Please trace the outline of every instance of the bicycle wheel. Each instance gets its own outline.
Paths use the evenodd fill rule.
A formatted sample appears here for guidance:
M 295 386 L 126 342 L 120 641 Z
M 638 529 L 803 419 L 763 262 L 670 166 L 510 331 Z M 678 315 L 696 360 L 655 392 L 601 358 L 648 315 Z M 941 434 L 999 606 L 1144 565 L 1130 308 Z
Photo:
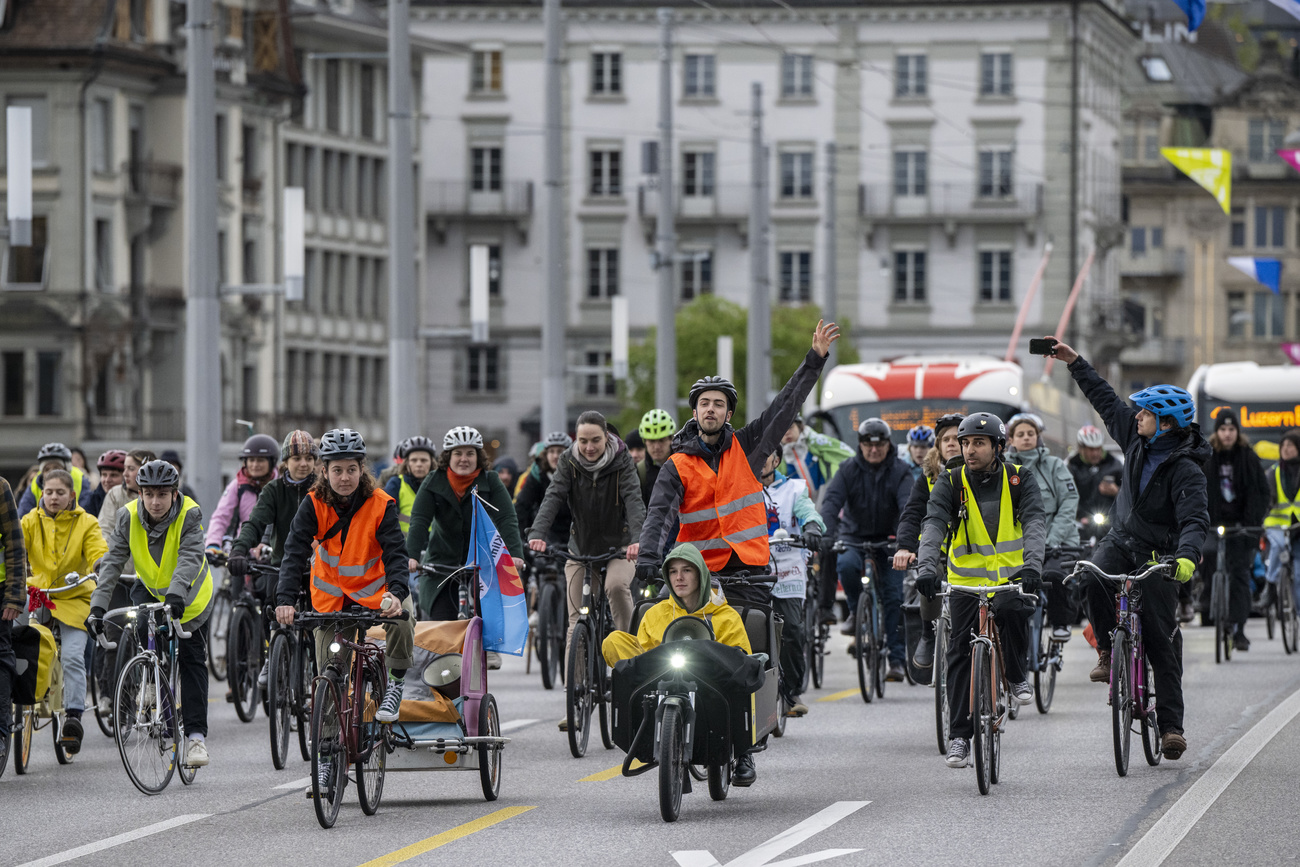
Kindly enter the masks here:
M 972 644 L 971 685 L 972 696 L 971 709 L 973 728 L 972 747 L 979 791 L 984 796 L 990 791 L 993 756 L 992 723 L 994 710 L 991 689 L 991 661 L 988 647 L 980 641 Z
M 863 701 L 870 704 L 875 698 L 876 648 L 874 632 L 874 620 L 869 616 L 870 608 L 869 592 L 864 589 L 858 600 L 855 616 L 856 625 L 854 651 L 856 657 L 858 680 Z
M 294 711 L 290 683 L 292 672 L 292 648 L 288 633 L 278 630 L 271 643 L 267 689 L 269 731 L 272 762 L 276 770 L 283 770 L 286 764 L 290 738 L 290 721 Z
M 566 715 L 570 750 L 575 759 L 585 756 L 590 733 L 589 729 L 592 708 L 594 684 L 590 682 L 591 668 L 589 657 L 592 651 L 590 637 L 589 626 L 585 620 L 581 620 L 575 625 L 568 652 L 566 686 Z
M 178 707 L 173 700 L 175 693 L 169 688 L 163 693 L 163 721 L 166 728 L 176 733 L 176 750 L 177 775 L 184 785 L 192 784 L 198 771 L 197 767 L 188 764 L 188 743 L 183 724 L 183 718 L 177 718 Z M 175 683 L 179 689 L 179 674 L 173 663 L 170 683 Z M 173 645 L 172 654 L 176 654 L 177 648 Z
M 236 713 L 241 721 L 248 723 L 254 718 L 258 699 L 258 687 L 257 680 L 260 650 L 258 644 L 257 626 L 253 612 L 242 605 L 236 607 L 231 616 L 229 632 L 227 673 Z
M 298 740 L 303 761 L 311 762 L 312 758 L 311 723 L 311 702 L 312 686 L 315 675 L 315 645 L 311 631 L 302 631 L 295 642 L 293 670 L 291 684 L 293 708 L 297 724 Z
M 988 726 L 990 743 L 989 756 L 989 779 L 991 784 L 998 784 L 1000 780 L 1000 741 L 1004 714 L 1011 716 L 1010 711 L 1018 707 L 1010 698 L 1005 678 L 1002 674 L 1003 664 L 999 642 L 995 640 L 989 656 L 990 681 L 989 688 L 992 696 L 993 715 Z
M 313 694 L 311 727 L 313 746 L 311 769 L 311 782 L 315 812 L 321 827 L 330 828 L 335 823 L 342 801 L 347 778 L 347 749 L 343 740 L 341 715 L 337 686 L 328 675 L 316 679 Z
M 1230 659 L 1231 643 L 1231 631 L 1227 622 L 1228 601 L 1227 597 L 1228 593 L 1226 576 L 1216 570 L 1212 579 L 1211 602 L 1211 615 L 1214 621 L 1215 637 L 1215 661 L 1218 665 L 1226 659 Z
M 72 754 L 68 753 L 61 741 L 65 717 L 62 713 L 55 715 L 51 722 L 51 729 L 53 736 L 53 741 L 55 756 L 58 764 L 66 765 L 72 762 Z
M 545 582 L 542 586 L 537 608 L 538 620 L 538 634 L 534 645 L 540 668 L 543 687 L 548 690 L 553 689 L 557 681 L 563 652 L 564 630 L 562 622 L 554 617 L 562 601 L 558 589 L 552 582 Z
M 593 660 L 598 668 L 595 680 L 598 685 L 598 689 L 595 698 L 602 742 L 605 749 L 610 750 L 614 749 L 615 745 L 612 739 L 612 729 L 610 723 L 609 672 L 605 667 L 605 663 L 602 655 L 596 653 Z
M 1111 706 L 1115 765 L 1118 775 L 1122 777 L 1127 776 L 1130 750 L 1130 741 L 1133 713 L 1131 638 L 1125 630 L 1119 628 L 1112 643 L 1110 702 Z
M 501 785 L 501 748 L 484 744 L 477 746 L 481 787 L 485 800 L 490 802 L 498 799 Z M 486 693 L 480 702 L 479 709 L 478 732 L 479 736 L 500 737 L 500 723 L 499 714 L 495 700 L 491 693 Z
M 386 746 L 385 726 L 376 720 L 375 716 L 384 697 L 386 686 L 386 676 L 381 666 L 369 664 L 364 665 L 359 695 L 353 699 L 357 746 L 354 773 L 361 807 L 364 815 L 374 815 L 379 808 L 385 777 L 387 751 Z
M 829 637 L 829 626 L 818 622 L 816 629 L 816 637 L 811 646 L 811 657 L 809 666 L 814 687 L 818 689 L 822 688 L 824 684 L 825 662 L 827 654 L 825 647 Z
M 128 662 L 118 680 L 114 716 L 115 738 L 124 767 L 133 784 L 144 794 L 153 795 L 161 793 L 169 783 L 176 767 L 176 741 L 166 712 L 171 702 L 170 690 L 161 677 L 161 671 L 151 656 L 139 655 Z
M 97 725 L 105 736 L 113 738 L 112 717 L 111 709 L 109 713 L 102 713 L 99 707 L 100 690 L 99 685 L 99 680 L 106 662 L 106 655 L 104 650 L 97 642 L 93 645 L 92 664 L 88 671 L 88 680 L 90 689 L 91 705 Z
M 659 801 L 661 817 L 666 822 L 675 822 L 679 817 L 686 764 L 685 757 L 684 729 L 680 708 L 674 703 L 668 703 L 663 706 L 658 760 L 659 766 Z
M 936 622 L 935 647 L 935 657 L 933 665 L 932 685 L 935 691 L 935 713 L 936 733 L 940 755 L 947 755 L 950 739 L 950 711 L 947 687 L 947 646 L 948 640 L 945 620 L 941 619 Z
M 707 771 L 707 781 L 710 798 L 715 801 L 722 801 L 727 798 L 731 782 L 732 766 L 731 761 L 724 764 L 709 765 Z
M 227 655 L 231 613 L 233 604 L 229 587 L 228 576 L 213 595 L 209 620 L 211 625 L 208 648 L 208 666 L 211 674 L 217 681 L 224 681 L 227 676 L 228 659 Z
M 778 695 L 777 710 L 777 722 L 771 733 L 773 737 L 780 738 L 784 736 L 786 725 L 788 707 L 786 700 L 783 695 Z
M 888 640 L 884 630 L 882 606 L 875 594 L 873 581 L 871 596 L 871 604 L 873 615 L 873 631 L 872 642 L 874 647 L 875 661 L 874 671 L 875 675 L 874 685 L 877 698 L 883 698 L 889 665 L 887 645 Z
M 1041 715 L 1049 712 L 1053 699 L 1059 663 L 1060 645 L 1051 640 L 1050 628 L 1043 628 L 1040 632 L 1038 666 L 1034 673 L 1034 689 L 1036 706 Z
M 12 748 L 15 773 L 21 775 L 26 774 L 30 758 L 35 729 L 35 707 L 28 705 L 14 705 L 11 718 L 13 722 L 13 739 Z
M 1279 620 L 1283 641 L 1285 654 L 1290 655 L 1296 653 L 1298 635 L 1300 635 L 1300 618 L 1297 613 L 1292 582 L 1281 578 L 1278 583 L 1276 594 Z
M 1138 696 L 1145 711 L 1141 716 L 1141 735 L 1145 757 L 1148 764 L 1153 767 L 1159 765 L 1163 757 L 1160 747 L 1160 739 L 1154 686 L 1153 671 L 1144 651 L 1140 649 L 1139 653 L 1142 657 L 1144 673 L 1144 680 L 1142 688 Z
M 1269 641 L 1273 640 L 1275 636 L 1276 618 L 1276 607 L 1272 605 L 1265 606 L 1266 634 Z
M 800 694 L 807 692 L 812 679 L 813 657 L 815 653 L 815 643 L 817 614 L 816 605 L 805 602 L 803 630 L 805 644 L 803 677 L 800 686 Z

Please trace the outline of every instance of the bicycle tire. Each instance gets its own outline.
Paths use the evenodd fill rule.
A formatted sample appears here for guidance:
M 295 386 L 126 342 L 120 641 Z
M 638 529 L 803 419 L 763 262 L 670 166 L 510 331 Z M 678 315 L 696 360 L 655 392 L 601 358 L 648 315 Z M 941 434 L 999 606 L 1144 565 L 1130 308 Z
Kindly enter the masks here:
M 90 690 L 91 706 L 97 724 L 102 733 L 109 738 L 113 738 L 112 717 L 112 712 L 102 713 L 99 707 L 99 679 L 102 668 L 105 664 L 105 650 L 95 642 L 93 646 L 92 661 L 87 677 Z
M 1212 578 L 1211 605 L 1211 614 L 1214 620 L 1215 636 L 1215 662 L 1218 664 L 1231 659 L 1231 631 L 1227 622 L 1229 603 L 1228 596 L 1229 590 L 1227 585 L 1226 576 L 1222 572 L 1216 571 Z
M 865 703 L 873 702 L 875 695 L 875 646 L 874 637 L 871 633 L 875 623 L 866 615 L 870 603 L 868 593 L 865 589 L 860 596 L 856 607 L 854 648 L 860 692 Z
M 874 592 L 875 584 L 873 580 L 871 595 L 873 634 L 873 644 L 875 657 L 874 680 L 874 685 L 877 698 L 883 699 L 889 663 L 888 658 L 887 643 L 888 639 L 885 633 L 883 621 L 882 605 Z
M 810 665 L 814 688 L 820 689 L 824 686 L 825 662 L 827 654 L 825 647 L 829 636 L 829 626 L 819 622 L 817 626 L 817 637 L 813 644 L 813 657 Z
M 165 715 L 171 699 L 169 687 L 162 679 L 160 669 L 152 656 L 141 653 L 129 661 L 118 680 L 115 704 L 115 738 L 124 768 L 133 785 L 144 794 L 153 795 L 161 793 L 169 783 L 177 765 L 177 741 Z
M 35 729 L 35 707 L 30 705 L 18 705 L 14 704 L 11 718 L 13 722 L 12 745 L 13 760 L 15 773 L 19 775 L 26 775 L 29 766 Z
M 293 713 L 293 700 L 290 682 L 292 675 L 292 648 L 288 633 L 278 630 L 271 640 L 267 688 L 268 716 L 268 725 L 272 762 L 275 770 L 283 770 L 287 762 L 290 738 L 290 720 Z
M 802 680 L 800 686 L 800 694 L 806 693 L 812 681 L 813 655 L 815 654 L 815 641 L 817 614 L 816 605 L 805 601 L 803 630 L 805 643 L 804 655 L 805 659 Z
M 187 763 L 184 759 L 188 758 L 188 745 L 183 730 L 183 719 L 180 720 L 181 738 L 177 741 L 176 752 L 178 757 L 177 766 L 177 775 L 184 786 L 192 784 L 196 776 L 198 768 Z M 168 703 L 169 718 L 175 709 L 175 705 Z
M 991 663 L 988 646 L 981 642 L 973 642 L 972 647 L 971 678 L 972 745 L 978 789 L 981 795 L 988 795 L 991 785 L 992 759 L 992 728 L 993 710 L 989 670 Z
M 1279 618 L 1285 654 L 1290 655 L 1297 651 L 1297 641 L 1300 636 L 1300 619 L 1295 606 L 1294 588 L 1291 581 L 1279 579 L 1276 596 L 1279 610 Z
M 666 823 L 674 822 L 679 818 L 686 763 L 683 727 L 680 708 L 674 703 L 668 703 L 663 706 L 658 760 L 659 766 L 659 801 L 661 817 Z
M 1271 641 L 1275 638 L 1276 625 L 1275 606 L 1270 605 L 1265 607 L 1266 633 L 1267 639 Z
M 1040 630 L 1039 653 L 1039 663 L 1034 675 L 1035 704 L 1040 714 L 1047 714 L 1050 710 L 1054 695 L 1058 666 L 1056 659 L 1062 648 L 1053 646 L 1050 629 Z
M 615 745 L 612 739 L 612 728 L 610 724 L 610 703 L 606 686 L 602 686 L 597 701 L 597 712 L 602 743 L 606 750 L 613 750 Z M 608 678 L 607 672 L 605 677 L 600 678 L 607 686 Z M 598 657 L 598 665 L 604 665 L 603 657 Z
M 481 744 L 477 746 L 481 787 L 486 802 L 497 801 L 500 792 L 501 780 L 502 748 Z M 478 736 L 500 737 L 500 720 L 495 698 L 490 692 L 482 697 L 479 707 Z
M 64 718 L 63 714 L 56 714 L 52 721 L 51 729 L 53 736 L 53 743 L 56 760 L 59 765 L 66 765 L 71 763 L 73 754 L 69 753 L 63 745 L 61 741 L 62 732 L 64 724 Z
M 386 773 L 386 727 L 375 718 L 385 694 L 387 678 L 381 665 L 368 658 L 362 668 L 362 682 L 357 695 L 353 697 L 354 707 L 351 716 L 355 721 L 356 760 L 354 764 L 354 772 L 358 797 L 363 813 L 368 816 L 375 815 L 380 805 Z
M 537 607 L 538 617 L 538 633 L 535 648 L 538 659 L 543 688 L 551 691 L 557 683 L 563 649 L 563 627 L 554 617 L 557 606 L 560 602 L 558 589 L 550 581 L 543 583 Z M 556 627 L 560 627 L 557 636 Z
M 935 690 L 935 711 L 936 733 L 940 755 L 947 755 L 950 741 L 950 709 L 947 688 L 947 646 L 948 642 L 946 624 L 942 618 L 936 622 L 935 647 L 935 657 L 933 667 L 932 683 Z
M 1160 746 L 1160 737 L 1152 668 L 1142 648 L 1139 652 L 1142 658 L 1144 667 L 1144 681 L 1142 693 L 1142 704 L 1145 710 L 1141 718 L 1141 733 L 1144 755 L 1148 765 L 1153 767 L 1160 764 L 1163 756 Z
M 310 729 L 311 715 L 312 685 L 315 677 L 315 646 L 314 637 L 310 631 L 300 631 L 295 642 L 293 676 L 291 682 L 292 698 L 297 724 L 298 741 L 303 761 L 310 762 L 312 758 L 312 745 Z
M 240 720 L 245 723 L 251 722 L 255 716 L 258 699 L 257 677 L 260 666 L 260 653 L 257 625 L 251 610 L 241 605 L 236 606 L 231 616 L 228 644 L 227 676 L 236 712 Z
M 731 761 L 724 764 L 709 765 L 707 771 L 707 782 L 710 798 L 714 801 L 722 801 L 727 798 L 731 784 L 732 768 Z
M 989 687 L 992 696 L 993 716 L 988 726 L 990 739 L 989 758 L 989 780 L 992 785 L 1000 783 L 1000 741 L 1002 730 L 1001 725 L 1004 715 L 1010 716 L 1010 711 L 1019 707 L 1010 698 L 1006 680 L 1003 674 L 1003 663 L 1001 659 L 1000 633 L 989 650 L 989 668 L 991 675 Z
M 210 629 L 208 651 L 208 667 L 213 678 L 219 681 L 225 681 L 227 677 L 228 657 L 228 639 L 233 603 L 229 588 L 228 576 L 213 595 L 211 610 L 209 617 Z
M 588 660 L 591 649 L 589 626 L 585 620 L 581 620 L 576 624 L 569 643 L 566 684 L 566 715 L 570 750 L 574 758 L 579 759 L 585 756 L 590 735 L 590 724 L 594 685 L 590 683 L 591 667 Z
M 1112 643 L 1110 700 L 1112 715 L 1113 749 L 1116 771 L 1121 778 L 1127 776 L 1129 763 L 1133 710 L 1131 673 L 1132 669 L 1132 659 L 1131 638 L 1124 629 L 1117 629 Z
M 346 747 L 342 740 L 342 725 L 337 687 L 329 675 L 321 675 L 314 682 L 312 709 L 312 742 L 311 783 L 315 813 L 321 826 L 328 829 L 334 825 L 341 806 L 347 779 L 346 762 Z M 322 768 L 325 776 L 325 791 L 322 791 Z
M 781 738 L 785 735 L 787 706 L 785 698 L 778 693 L 777 710 L 777 719 L 776 724 L 771 733 L 776 738 Z

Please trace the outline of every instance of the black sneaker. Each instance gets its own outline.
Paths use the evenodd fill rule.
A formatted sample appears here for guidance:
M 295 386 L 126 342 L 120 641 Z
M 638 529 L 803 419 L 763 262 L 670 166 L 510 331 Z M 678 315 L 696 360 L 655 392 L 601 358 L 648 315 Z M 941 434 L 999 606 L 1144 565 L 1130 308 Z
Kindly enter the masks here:
M 969 760 L 969 744 L 967 740 L 963 738 L 953 738 L 950 743 L 949 750 L 946 759 L 946 764 L 952 768 L 963 768 L 967 767 Z
M 79 753 L 84 735 L 84 728 L 79 718 L 69 716 L 64 720 L 61 733 L 60 743 L 67 754 L 72 755 Z
M 1235 651 L 1246 652 L 1250 650 L 1250 641 L 1244 632 L 1237 632 L 1233 637 L 1233 645 Z
M 929 637 L 923 634 L 920 638 L 913 653 L 913 664 L 918 668 L 932 668 L 934 660 L 935 643 L 932 637 Z
M 840 630 L 840 634 L 848 636 L 854 636 L 856 629 L 855 616 L 850 615 L 845 621 Z
M 903 682 L 906 676 L 902 664 L 895 662 L 891 662 L 887 670 L 886 679 L 887 682 Z
M 732 784 L 739 787 L 749 787 L 756 781 L 756 772 L 753 759 L 751 755 L 747 754 L 740 757 L 737 761 L 732 774 Z

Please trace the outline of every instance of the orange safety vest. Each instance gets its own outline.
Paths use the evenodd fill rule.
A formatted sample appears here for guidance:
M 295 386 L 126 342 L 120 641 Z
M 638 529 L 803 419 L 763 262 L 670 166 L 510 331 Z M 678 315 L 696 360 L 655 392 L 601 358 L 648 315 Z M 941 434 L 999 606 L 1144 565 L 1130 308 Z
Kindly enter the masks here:
M 382 550 L 377 539 L 377 532 L 386 508 L 394 499 L 382 490 L 376 490 L 353 516 L 344 541 L 342 532 L 320 542 L 339 518 L 334 509 L 317 498 L 313 492 L 309 494 L 315 510 L 317 526 L 315 537 L 318 543 L 311 565 L 311 595 L 314 609 L 319 612 L 341 611 L 345 596 L 368 608 L 378 609 L 387 583 Z
M 716 475 L 703 458 L 679 453 L 668 458 L 675 464 L 684 489 L 680 508 L 678 542 L 690 542 L 700 550 L 710 571 L 718 571 L 725 567 L 733 550 L 744 563 L 758 567 L 766 566 L 770 559 L 766 508 L 762 485 L 750 469 L 745 452 L 733 435 L 731 447 L 722 455 Z

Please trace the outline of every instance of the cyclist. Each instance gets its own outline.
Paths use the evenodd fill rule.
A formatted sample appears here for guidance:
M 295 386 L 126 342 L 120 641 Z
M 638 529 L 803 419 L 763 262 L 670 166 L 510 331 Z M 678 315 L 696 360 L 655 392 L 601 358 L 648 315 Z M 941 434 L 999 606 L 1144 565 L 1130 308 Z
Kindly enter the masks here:
M 1056 343 L 1054 355 L 1067 364 L 1070 373 L 1125 454 L 1124 478 L 1116 500 L 1112 528 L 1090 558 L 1102 570 L 1113 574 L 1133 571 L 1156 555 L 1175 554 L 1178 582 L 1190 582 L 1207 536 L 1209 524 L 1205 475 L 1201 468 L 1212 452 L 1194 420 L 1195 402 L 1185 390 L 1171 385 L 1155 385 L 1130 396 L 1138 410 L 1127 407 L 1087 361 L 1066 344 Z M 1178 588 L 1166 581 L 1147 581 L 1143 587 L 1141 618 L 1145 648 L 1154 673 L 1162 753 L 1171 760 L 1179 759 L 1187 747 L 1183 729 L 1182 638 L 1177 622 Z M 1116 622 L 1114 591 L 1094 580 L 1085 586 L 1085 599 L 1098 648 L 1099 660 L 1089 677 L 1094 682 L 1109 682 L 1111 632 Z
M 27 560 L 23 534 L 12 489 L 4 478 L 0 476 L 0 547 L 2 554 L 0 561 L 0 771 L 4 768 L 8 758 L 12 720 L 12 680 L 16 673 L 16 661 L 12 646 L 12 623 L 27 609 L 26 579 Z
M 89 501 L 90 490 L 89 485 L 85 484 L 86 477 L 82 470 L 72 465 L 72 450 L 62 443 L 55 442 L 44 445 L 38 452 L 37 461 L 39 468 L 39 474 L 31 480 L 29 487 L 23 492 L 18 508 L 20 518 L 36 507 L 41 491 L 44 473 L 54 469 L 61 469 L 69 472 L 73 479 L 75 500 L 84 507 Z
M 1123 475 L 1123 461 L 1105 450 L 1105 434 L 1094 425 L 1085 425 L 1079 429 L 1076 437 L 1077 449 L 1067 462 L 1079 493 L 1079 502 L 1076 516 L 1085 535 L 1098 542 L 1108 532 L 1110 519 Z
M 496 473 L 491 472 L 491 463 L 484 450 L 482 435 L 475 428 L 460 426 L 448 431 L 443 440 L 443 450 L 433 470 L 425 478 L 416 496 L 406 546 L 410 571 L 418 571 L 420 562 L 458 569 L 467 562 L 471 541 L 473 505 L 471 493 L 477 494 L 488 506 L 487 510 L 512 557 L 517 570 L 523 570 L 522 545 L 514 509 L 508 492 Z M 422 574 L 418 580 L 422 619 L 455 621 L 459 614 L 457 597 L 446 578 Z
M 911 469 L 914 482 L 924 477 L 924 460 L 935 443 L 935 430 L 929 426 L 924 424 L 918 424 L 909 429 L 907 436 L 908 451 L 901 456 L 904 461 Z
M 772 590 L 774 612 L 783 619 L 780 662 L 781 691 L 786 701 L 789 716 L 801 717 L 807 714 L 809 708 L 800 701 L 806 664 L 806 635 L 804 625 L 804 604 L 807 593 L 807 562 L 811 551 L 819 549 L 825 526 L 810 497 L 807 484 L 801 479 L 789 479 L 779 472 L 783 450 L 778 446 L 765 462 L 762 476 L 769 537 L 780 528 L 792 535 L 802 534 L 808 547 L 800 549 L 787 544 L 769 544 L 777 581 Z
M 1008 460 L 1023 467 L 1033 475 L 1037 483 L 1046 523 L 1046 547 L 1078 547 L 1080 539 L 1076 518 L 1079 495 L 1072 475 L 1064 460 L 1050 454 L 1041 437 L 1044 427 L 1041 417 L 1033 413 L 1018 413 L 1007 422 L 1011 448 L 1008 453 Z M 1052 639 L 1068 641 L 1071 636 L 1070 624 L 1075 620 L 1070 590 L 1064 585 L 1065 573 L 1063 565 L 1067 558 L 1057 555 L 1049 557 L 1045 554 L 1042 578 L 1047 598 L 1046 615 L 1052 630 Z
M 97 466 L 100 476 L 100 482 L 87 497 L 83 505 L 86 512 L 93 517 L 97 518 L 106 496 L 112 489 L 122 484 L 125 461 L 127 452 L 119 449 L 105 451 L 98 459 Z
M 108 550 L 96 520 L 73 500 L 73 479 L 67 471 L 51 469 L 46 472 L 42 494 L 37 507 L 20 519 L 30 568 L 28 580 L 30 585 L 44 590 L 64 586 L 63 577 L 71 572 L 85 576 Z M 70 754 L 80 752 L 84 731 L 81 720 L 85 705 L 87 635 L 84 625 L 89 612 L 94 583 L 88 582 L 71 593 L 60 594 L 51 612 L 60 634 L 64 687 L 64 705 L 67 715 L 62 731 L 61 742 Z
M 514 458 L 508 456 L 504 456 L 494 461 L 494 470 L 499 476 L 507 490 L 513 494 L 519 475 L 518 465 Z
M 844 464 L 826 489 L 819 510 L 827 531 L 823 563 L 829 558 L 831 544 L 839 538 L 855 542 L 882 542 L 896 536 L 899 519 L 907 503 L 914 483 L 910 468 L 897 454 L 890 426 L 880 418 L 868 418 L 858 428 L 859 454 Z M 903 574 L 892 567 L 892 561 L 882 549 L 871 553 L 876 566 L 878 602 L 882 607 L 885 636 L 889 646 L 888 681 L 904 680 L 905 642 L 902 626 Z M 851 547 L 837 555 L 836 571 L 845 594 L 849 612 L 841 632 L 846 635 L 854 634 L 857 608 L 865 566 L 863 551 Z
M 1280 551 L 1287 543 L 1288 527 L 1300 522 L 1300 429 L 1294 428 L 1283 433 L 1279 445 L 1279 462 L 1269 472 L 1267 477 L 1271 498 L 1271 508 L 1263 522 L 1269 546 L 1266 575 L 1271 590 L 1276 585 L 1281 569 Z M 1292 580 L 1294 589 L 1300 594 L 1300 537 L 1292 533 L 1290 541 L 1292 557 Z
M 646 412 L 641 419 L 638 430 L 646 446 L 646 456 L 636 465 L 641 485 L 644 503 L 648 506 L 652 492 L 660 471 L 672 453 L 672 438 L 678 427 L 671 413 L 657 408 Z
M 423 436 L 413 436 L 402 443 L 402 461 L 397 472 L 391 476 L 384 488 L 385 492 L 398 501 L 399 519 L 404 535 L 409 532 L 410 513 L 419 487 L 432 468 L 437 451 L 431 439 Z
M 220 553 L 225 537 L 237 534 L 242 523 L 248 519 L 264 487 L 276 477 L 275 462 L 280 453 L 280 444 L 267 434 L 255 434 L 245 441 L 240 454 L 241 468 L 225 489 L 213 514 L 207 530 L 207 548 L 209 553 Z
M 518 528 L 527 529 L 533 525 L 560 458 L 573 444 L 572 439 L 563 431 L 550 432 L 540 444 L 542 448 L 524 478 L 514 500 Z M 572 519 L 566 502 L 551 525 L 551 536 L 546 540 L 552 544 L 567 545 Z
M 630 432 L 624 442 L 631 457 L 635 465 L 644 459 L 646 452 L 645 444 L 638 427 Z
M 803 479 L 807 483 L 812 497 L 816 499 L 825 485 L 830 481 L 844 462 L 855 456 L 852 448 L 844 442 L 817 432 L 808 427 L 801 414 L 796 416 L 782 439 L 784 465 L 780 469 L 787 477 Z
M 189 739 L 187 755 L 190 766 L 204 767 L 210 761 L 206 745 L 208 698 L 207 638 L 213 580 L 204 552 L 201 508 L 192 500 L 179 494 L 180 473 L 170 464 L 156 459 L 141 466 L 135 478 L 141 495 L 120 510 L 108 544 L 109 550 L 100 563 L 87 628 L 93 638 L 103 633 L 103 618 L 128 558 L 132 559 L 138 579 L 129 589 L 131 604 L 165 601 L 172 616 L 191 637 L 179 640 L 178 649 L 184 726 Z
M 978 412 L 964 417 L 957 430 L 962 452 L 962 462 L 943 470 L 931 493 L 923 525 L 916 589 L 931 600 L 939 593 L 942 546 L 948 540 L 946 573 L 949 584 L 972 586 L 1019 581 L 1024 591 L 1035 595 L 1040 591 L 1046 525 L 1038 486 L 1032 473 L 1002 459 L 1007 443 L 1006 426 L 992 413 Z M 970 703 L 970 650 L 972 633 L 978 629 L 978 600 L 967 594 L 950 597 L 951 632 L 947 658 L 951 740 L 946 762 L 949 767 L 964 768 L 969 761 L 969 741 L 973 733 Z M 995 598 L 1004 669 L 1012 698 L 1023 705 L 1034 698 L 1024 671 L 1028 641 L 1029 615 L 1033 606 L 1001 595 Z

